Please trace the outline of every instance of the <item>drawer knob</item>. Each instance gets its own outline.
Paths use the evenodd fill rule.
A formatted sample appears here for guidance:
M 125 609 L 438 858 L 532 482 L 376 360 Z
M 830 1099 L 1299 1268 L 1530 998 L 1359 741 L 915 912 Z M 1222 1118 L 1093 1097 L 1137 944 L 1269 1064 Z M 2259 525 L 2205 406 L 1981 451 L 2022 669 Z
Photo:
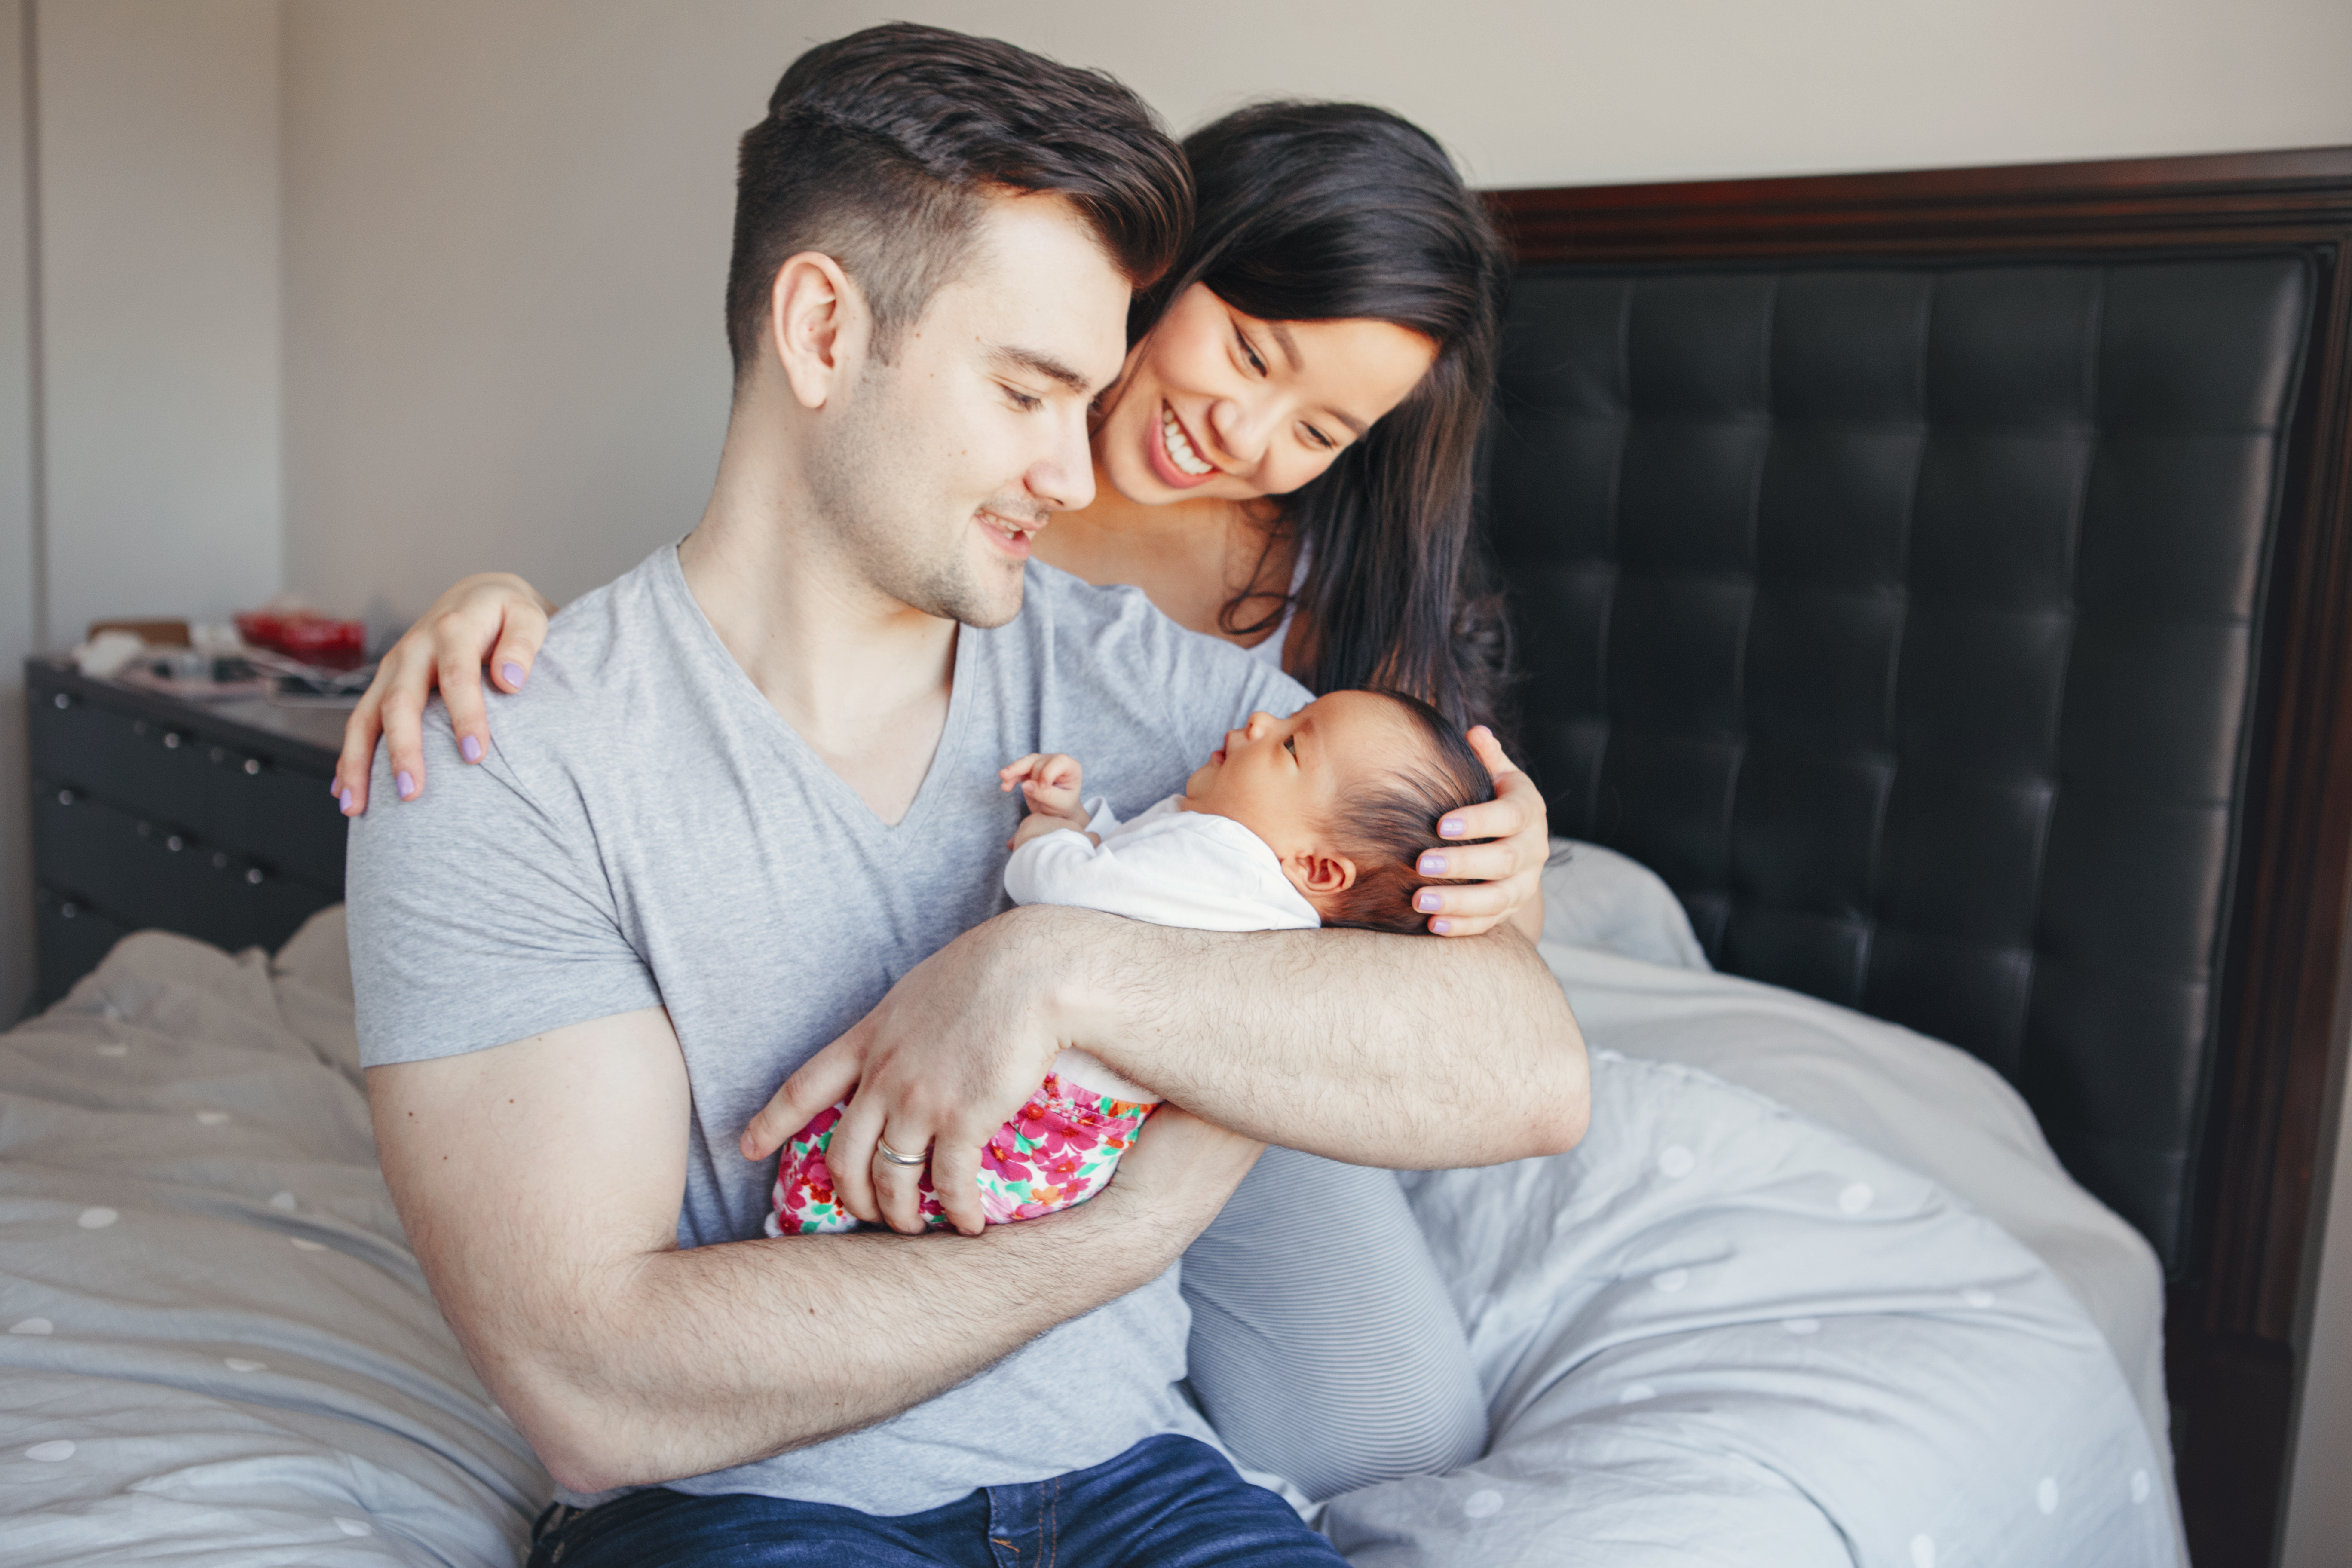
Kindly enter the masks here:
M 250 885 L 260 885 L 264 879 L 264 874 L 257 868 L 248 868 L 245 874 L 245 880 Z
M 65 710 L 72 707 L 72 699 L 68 694 L 62 692 L 54 694 L 53 700 L 54 707 L 58 710 Z
M 63 806 L 69 806 L 73 805 L 76 798 L 74 793 L 69 789 L 61 789 L 58 795 L 58 804 Z
M 247 775 L 257 775 L 261 770 L 261 763 L 257 759 L 248 758 L 243 762 L 242 770 Z
M 183 742 L 183 738 L 179 733 L 167 731 L 163 739 L 163 743 L 166 749 L 178 749 Z
M 166 837 L 165 844 L 167 850 L 176 853 L 182 850 L 184 847 L 184 839 L 179 835 L 171 835 Z
M 225 748 L 217 747 L 212 747 L 208 754 L 208 760 L 216 765 L 226 760 L 227 753 Z
M 143 736 L 149 732 L 151 727 L 148 721 L 142 719 L 132 721 L 132 730 L 133 735 Z
M 228 863 L 228 857 L 223 852 L 215 852 L 212 858 L 212 865 L 216 869 L 226 869 Z
M 68 920 L 77 918 L 79 912 L 78 906 L 72 902 L 68 901 L 61 904 L 59 912 L 61 918 Z

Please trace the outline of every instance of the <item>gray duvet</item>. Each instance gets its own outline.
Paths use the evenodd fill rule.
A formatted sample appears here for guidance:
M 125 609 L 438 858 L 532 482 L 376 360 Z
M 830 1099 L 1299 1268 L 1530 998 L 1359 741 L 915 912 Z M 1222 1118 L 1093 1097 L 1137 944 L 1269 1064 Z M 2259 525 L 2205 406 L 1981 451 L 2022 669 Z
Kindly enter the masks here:
M 1594 1131 L 1571 1155 L 1421 1179 L 1413 1201 L 1453 1278 L 1496 1424 L 1491 1453 L 1456 1475 L 1370 1489 L 1329 1504 L 1323 1524 L 1359 1563 L 1772 1564 L 2169 1564 L 2178 1559 L 2165 1454 L 2099 1325 L 2153 1323 L 2152 1276 L 2013 1128 L 1968 1144 L 2017 1168 L 1988 1191 L 2042 1193 L 2067 1218 L 2063 1275 L 2043 1260 L 2059 1231 L 2021 1241 L 1966 1201 L 1915 1167 L 1685 1063 L 1640 1059 L 1663 1048 L 1641 1022 L 1705 1003 L 1710 1040 L 1755 1014 L 1813 1060 L 1910 1047 L 1853 1014 L 1650 964 L 1594 969 L 1547 949 L 1580 1005 L 1636 1054 L 1597 1051 Z M 517 1433 L 485 1396 L 431 1304 L 375 1169 L 356 1063 L 340 911 L 329 911 L 270 962 L 151 932 L 127 941 L 56 1010 L 0 1037 L 0 1552 L 8 1564 L 512 1564 L 550 1485 Z

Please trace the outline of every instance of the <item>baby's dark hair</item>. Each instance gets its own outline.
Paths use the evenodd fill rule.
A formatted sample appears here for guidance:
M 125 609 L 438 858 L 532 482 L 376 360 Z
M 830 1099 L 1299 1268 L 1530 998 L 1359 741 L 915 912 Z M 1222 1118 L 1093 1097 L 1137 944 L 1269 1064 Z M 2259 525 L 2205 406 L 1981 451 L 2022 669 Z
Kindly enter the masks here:
M 1350 887 L 1326 901 L 1323 924 L 1405 933 L 1424 932 L 1427 917 L 1412 909 L 1412 894 L 1421 887 L 1463 879 L 1422 877 L 1415 868 L 1423 851 L 1484 840 L 1440 839 L 1435 830 L 1438 820 L 1450 812 L 1496 798 L 1492 776 L 1465 739 L 1433 706 L 1412 696 L 1387 689 L 1366 689 L 1399 706 L 1409 718 L 1422 754 L 1344 800 L 1341 820 L 1333 825 L 1334 846 L 1356 863 L 1359 874 Z

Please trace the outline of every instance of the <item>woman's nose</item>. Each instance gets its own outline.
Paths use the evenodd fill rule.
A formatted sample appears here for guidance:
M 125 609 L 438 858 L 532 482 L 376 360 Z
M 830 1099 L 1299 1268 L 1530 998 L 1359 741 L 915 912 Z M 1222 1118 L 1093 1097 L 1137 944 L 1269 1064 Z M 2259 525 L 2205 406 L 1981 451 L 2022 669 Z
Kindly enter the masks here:
M 1267 428 L 1272 413 L 1238 398 L 1223 398 L 1210 406 L 1209 422 L 1223 452 L 1243 466 L 1253 467 L 1264 458 L 1268 444 Z

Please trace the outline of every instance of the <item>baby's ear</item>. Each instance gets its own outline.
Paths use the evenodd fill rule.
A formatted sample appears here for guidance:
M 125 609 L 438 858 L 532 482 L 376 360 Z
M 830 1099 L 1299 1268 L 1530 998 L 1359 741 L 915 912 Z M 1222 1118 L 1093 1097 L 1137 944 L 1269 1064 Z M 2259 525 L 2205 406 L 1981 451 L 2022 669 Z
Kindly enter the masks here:
M 1346 890 L 1354 885 L 1358 873 L 1353 862 L 1345 857 L 1309 851 L 1297 851 L 1285 860 L 1284 868 L 1290 880 L 1303 893 L 1311 897 L 1329 896 Z

